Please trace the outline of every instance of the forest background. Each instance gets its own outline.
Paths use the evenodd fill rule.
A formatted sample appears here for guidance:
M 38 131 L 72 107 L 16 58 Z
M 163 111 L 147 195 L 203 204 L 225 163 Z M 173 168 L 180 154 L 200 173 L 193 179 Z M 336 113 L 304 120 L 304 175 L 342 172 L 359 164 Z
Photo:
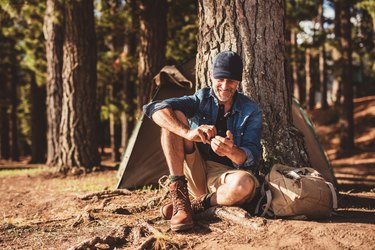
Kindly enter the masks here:
M 196 57 L 198 51 L 197 38 L 199 33 L 198 8 L 204 2 L 190 1 L 152 0 L 38 1 L 1 0 L 0 17 L 0 132 L 0 159 L 17 161 L 26 156 L 30 156 L 30 163 L 43 163 L 57 167 L 60 172 L 66 173 L 75 168 L 80 172 L 89 170 L 100 165 L 100 154 L 105 154 L 105 148 L 110 148 L 112 160 L 119 162 L 142 106 L 149 101 L 152 94 L 152 79 L 164 65 L 180 65 Z M 283 32 L 285 36 L 286 80 L 288 87 L 305 109 L 312 110 L 317 109 L 326 110 L 326 123 L 340 123 L 341 128 L 338 155 L 354 151 L 353 98 L 375 94 L 375 54 L 374 41 L 375 5 L 372 1 L 308 0 L 289 0 L 284 5 L 285 23 Z
M 0 248 L 5 249 L 201 249 L 356 249 L 373 249 L 375 241 L 374 228 L 375 99 L 375 2 L 370 0 L 271 0 L 263 1 L 241 0 L 189 1 L 175 0 L 0 0 L 0 216 Z M 235 211 L 241 218 L 235 222 L 210 213 L 196 219 L 193 230 L 179 234 L 171 232 L 169 222 L 160 218 L 159 207 L 167 202 L 167 191 L 161 187 L 154 189 L 148 186 L 133 190 L 113 190 L 117 181 L 117 167 L 134 127 L 140 116 L 142 105 L 150 100 L 153 90 L 152 79 L 164 65 L 181 65 L 192 60 L 196 60 L 196 88 L 210 85 L 209 68 L 216 53 L 229 49 L 236 51 L 243 57 L 245 68 L 240 89 L 260 105 L 263 111 L 263 166 L 268 167 L 276 162 L 294 166 L 309 165 L 301 134 L 292 125 L 291 113 L 292 95 L 296 97 L 315 123 L 315 129 L 329 157 L 337 183 L 339 207 L 331 218 L 317 221 L 251 217 L 246 213 Z M 231 212 L 225 206 L 217 211 Z

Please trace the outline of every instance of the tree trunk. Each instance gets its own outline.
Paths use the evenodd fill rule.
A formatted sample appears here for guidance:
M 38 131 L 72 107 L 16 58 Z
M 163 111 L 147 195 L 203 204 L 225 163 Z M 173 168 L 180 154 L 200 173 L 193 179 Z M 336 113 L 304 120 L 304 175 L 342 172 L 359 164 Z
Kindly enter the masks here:
M 319 78 L 321 94 L 321 108 L 324 110 L 328 108 L 327 97 L 327 74 L 326 59 L 325 52 L 326 54 L 325 45 L 325 36 L 326 38 L 324 27 L 324 19 L 323 10 L 324 12 L 323 4 L 323 0 L 319 0 L 318 11 L 318 18 L 320 26 L 320 38 L 319 57 Z
M 31 153 L 32 158 L 30 163 L 44 163 L 46 159 L 46 146 L 47 142 L 46 135 L 46 102 L 45 104 L 46 96 L 46 91 L 45 86 L 37 86 L 34 73 L 32 73 L 31 90 L 31 138 L 32 142 Z
M 305 53 L 305 66 L 306 90 L 306 102 L 308 109 L 312 110 L 314 108 L 315 104 L 315 89 L 314 84 L 312 80 L 312 71 L 311 73 L 312 63 L 311 48 L 306 48 Z
M 342 52 L 342 79 L 344 102 L 342 108 L 342 116 L 340 122 L 341 126 L 340 137 L 340 149 L 345 152 L 350 152 L 354 147 L 354 131 L 353 108 L 353 95 L 352 72 L 352 47 L 350 15 L 350 11 L 351 5 L 349 1 L 343 1 L 340 16 L 341 14 L 341 34 L 340 41 Z
M 292 124 L 291 107 L 292 102 L 291 91 L 286 75 L 285 41 L 284 34 L 284 1 L 266 1 L 209 1 L 199 0 L 199 24 L 197 66 L 197 88 L 211 85 L 210 72 L 213 58 L 219 51 L 232 50 L 237 52 L 243 57 L 244 65 L 243 80 L 240 87 L 245 94 L 261 105 L 263 112 L 263 132 L 262 136 L 264 168 L 262 172 L 266 172 L 275 163 L 282 163 L 292 166 L 309 166 L 308 158 L 301 135 Z
M 65 6 L 65 15 L 62 76 L 63 82 L 62 113 L 60 128 L 60 148 L 58 156 L 58 164 L 60 172 L 67 172 L 77 167 L 89 169 L 100 164 L 100 159 L 98 151 L 97 128 L 97 121 L 98 117 L 95 104 L 96 100 L 96 41 L 94 25 L 93 1 L 89 0 L 68 0 Z
M 1 107 L 0 114 L 0 123 L 1 121 L 0 128 L 1 129 L 0 136 L 0 159 L 9 159 L 10 157 L 10 152 L 9 133 L 9 116 L 8 116 L 6 107 Z
M 118 142 L 120 138 L 121 134 L 121 131 L 119 131 L 118 126 L 119 126 L 116 118 L 114 113 L 110 109 L 109 114 L 109 132 L 111 151 L 111 155 L 112 161 L 119 161 L 120 159 L 119 143 Z M 112 83 L 112 84 L 108 86 L 108 92 L 107 96 L 109 97 L 109 101 L 110 105 L 113 104 L 114 98 L 114 88 L 115 83 Z
M 16 51 L 14 51 L 13 55 L 14 55 L 11 60 L 12 61 L 11 66 L 11 79 L 12 79 L 10 91 L 11 109 L 11 120 L 10 131 L 11 153 L 11 158 L 14 162 L 19 160 L 19 152 L 18 131 L 18 119 L 17 114 L 18 102 L 17 87 L 19 83 L 18 72 L 18 63 L 16 60 Z
M 167 24 L 166 20 L 167 16 L 167 4 L 166 0 L 139 0 L 138 3 L 140 28 L 139 29 L 139 51 L 138 74 L 139 85 L 138 86 L 138 95 L 137 99 L 138 103 L 138 112 L 140 112 L 143 105 L 150 100 L 153 86 L 152 85 L 152 79 L 160 70 L 165 64 L 165 57 L 167 34 Z
M 293 84 L 293 96 L 299 100 L 301 103 L 302 101 L 301 96 L 302 98 L 301 88 L 299 85 L 298 63 L 298 55 L 297 46 L 298 46 L 296 41 L 297 37 L 297 33 L 295 28 L 292 28 L 291 31 L 291 54 L 292 52 L 291 59 L 292 74 Z
M 0 72 L 0 98 L 2 102 L 0 106 L 0 159 L 9 159 L 10 157 L 10 152 L 9 131 L 9 116 L 7 111 L 8 107 L 8 96 L 7 98 L 8 91 L 5 76 L 2 76 Z
M 60 126 L 62 107 L 61 109 L 62 101 L 62 76 L 63 54 L 63 31 L 62 27 L 63 21 L 63 16 L 62 7 L 59 3 L 59 1 L 53 0 L 47 0 L 47 4 L 46 13 L 44 21 L 44 35 L 46 39 L 47 78 L 46 91 L 46 103 L 47 125 L 47 164 L 52 166 L 57 164 L 59 149 Z
M 136 108 L 134 104 L 134 100 L 136 97 L 136 84 L 134 78 L 136 72 L 132 66 L 134 59 L 136 56 L 136 50 L 137 46 L 136 39 L 136 35 L 134 31 L 130 31 L 125 40 L 123 51 L 123 55 L 126 61 L 129 62 L 124 70 L 123 85 L 123 91 L 124 91 L 126 107 L 124 112 L 122 112 L 121 117 L 122 130 L 121 147 L 125 150 L 128 143 L 128 139 L 132 130 L 134 126 L 134 119 L 133 119 Z M 136 8 L 132 5 L 132 13 L 135 13 Z M 136 16 L 133 14 L 132 18 L 134 23 L 136 20 Z M 133 30 L 136 30 L 135 25 L 133 22 Z
M 340 40 L 342 35 L 341 32 L 341 1 L 343 0 L 334 0 L 335 17 L 334 22 L 334 29 L 335 39 L 337 43 L 336 51 L 338 55 L 338 59 L 334 61 L 334 76 L 335 80 L 334 85 L 336 85 L 335 92 L 335 104 L 337 105 L 341 103 L 342 89 L 342 78 L 341 80 L 342 72 L 342 53 L 341 44 Z
M 122 123 L 122 135 L 121 146 L 124 151 L 127 145 L 129 137 L 134 127 L 134 116 L 136 111 L 136 107 L 134 101 L 136 98 L 136 82 L 134 78 L 136 74 L 136 70 L 132 66 L 134 63 L 136 57 L 137 47 L 137 35 L 136 33 L 138 25 L 137 21 L 139 21 L 137 14 L 137 5 L 134 0 L 130 2 L 130 6 L 132 15 L 132 26 L 126 37 L 123 52 L 125 58 L 128 63 L 125 69 L 124 74 L 124 78 L 123 87 L 125 96 L 126 108 L 122 115 L 121 119 Z

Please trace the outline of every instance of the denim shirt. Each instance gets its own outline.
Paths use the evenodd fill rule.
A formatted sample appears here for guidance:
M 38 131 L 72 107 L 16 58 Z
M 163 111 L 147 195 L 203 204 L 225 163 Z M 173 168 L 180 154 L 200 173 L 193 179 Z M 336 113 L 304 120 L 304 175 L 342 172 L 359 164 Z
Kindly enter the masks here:
M 260 143 L 262 128 L 262 115 L 261 110 L 258 105 L 246 96 L 240 93 L 236 92 L 234 101 L 231 112 L 227 120 L 227 127 L 234 136 L 234 144 L 245 152 L 247 159 L 241 166 L 232 162 L 232 167 L 239 168 L 246 168 L 250 170 L 252 165 L 260 159 L 262 147 Z M 153 113 L 164 108 L 170 108 L 173 110 L 178 110 L 184 113 L 188 120 L 192 129 L 204 124 L 211 125 L 215 125 L 218 112 L 218 101 L 211 88 L 205 88 L 198 90 L 193 96 L 185 96 L 177 98 L 172 98 L 161 101 L 154 101 L 143 106 L 143 111 L 150 119 Z M 203 157 L 208 156 L 210 144 L 196 143 Z

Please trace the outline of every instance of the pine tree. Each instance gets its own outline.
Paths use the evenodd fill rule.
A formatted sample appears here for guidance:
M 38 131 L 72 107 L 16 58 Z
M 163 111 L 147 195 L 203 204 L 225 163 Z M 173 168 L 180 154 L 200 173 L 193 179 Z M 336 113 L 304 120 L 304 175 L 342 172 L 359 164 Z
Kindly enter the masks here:
M 291 111 L 291 91 L 287 82 L 286 69 L 284 26 L 285 18 L 283 1 L 245 1 L 239 6 L 237 2 L 211 1 L 199 0 L 199 27 L 197 64 L 197 75 L 198 87 L 210 85 L 210 76 L 209 72 L 213 58 L 219 51 L 230 50 L 236 51 L 242 56 L 244 63 L 244 70 L 241 88 L 244 93 L 260 104 L 263 111 L 264 124 L 263 129 L 262 142 L 264 149 L 263 157 L 264 161 L 264 172 L 275 163 L 282 163 L 292 166 L 309 166 L 308 156 L 303 144 L 303 138 L 296 130 L 292 124 Z

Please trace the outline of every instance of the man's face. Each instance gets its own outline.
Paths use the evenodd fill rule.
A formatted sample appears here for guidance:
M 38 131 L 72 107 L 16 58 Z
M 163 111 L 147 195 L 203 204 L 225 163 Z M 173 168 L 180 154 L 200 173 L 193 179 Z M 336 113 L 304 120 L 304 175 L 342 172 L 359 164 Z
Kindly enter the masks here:
M 239 81 L 228 79 L 213 79 L 213 88 L 215 95 L 221 103 L 225 103 L 232 100 L 233 97 L 236 91 L 239 84 Z

